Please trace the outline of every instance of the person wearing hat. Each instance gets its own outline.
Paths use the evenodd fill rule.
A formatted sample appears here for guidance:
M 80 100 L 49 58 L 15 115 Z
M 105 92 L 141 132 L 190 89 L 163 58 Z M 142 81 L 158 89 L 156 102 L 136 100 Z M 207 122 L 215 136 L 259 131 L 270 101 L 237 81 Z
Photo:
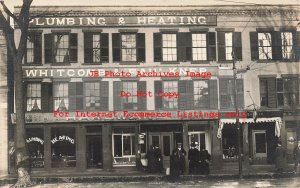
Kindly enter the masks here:
M 294 164 L 295 162 L 294 169 L 294 173 L 297 173 L 298 171 L 298 165 L 300 162 L 300 140 L 298 140 L 297 146 L 295 148 L 293 153 L 294 155 Z
M 183 149 L 182 144 L 183 143 L 177 143 L 177 148 L 176 148 L 172 151 L 171 162 L 171 167 L 170 169 L 171 175 L 174 179 L 180 175 L 184 173 L 185 169 L 185 159 L 186 151 Z
M 208 175 L 210 171 L 209 168 L 209 162 L 211 159 L 211 157 L 207 150 L 206 151 L 205 146 L 201 146 L 200 153 L 199 151 L 199 155 L 200 165 L 199 163 L 200 169 L 200 173 L 206 175 Z
M 278 173 L 282 173 L 284 169 L 286 162 L 286 151 L 282 146 L 281 141 L 278 141 L 277 146 L 275 152 L 275 164 L 276 172 Z
M 188 152 L 189 168 L 189 172 L 190 174 L 194 174 L 198 173 L 199 161 L 198 163 L 199 159 L 199 151 L 196 147 L 196 145 L 193 141 L 191 144 L 191 146 Z

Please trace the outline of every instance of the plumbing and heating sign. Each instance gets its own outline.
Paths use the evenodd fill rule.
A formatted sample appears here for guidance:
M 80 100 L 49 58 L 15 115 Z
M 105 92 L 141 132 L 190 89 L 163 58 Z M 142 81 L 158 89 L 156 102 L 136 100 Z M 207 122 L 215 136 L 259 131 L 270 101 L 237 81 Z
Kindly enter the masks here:
M 183 15 L 181 16 L 135 16 L 113 17 L 40 17 L 33 19 L 30 23 L 30 27 L 44 27 L 73 26 L 71 27 L 78 26 L 181 26 L 179 25 L 186 26 L 217 26 L 217 16 L 200 16 L 202 15 L 195 16 L 193 15 L 189 16 Z

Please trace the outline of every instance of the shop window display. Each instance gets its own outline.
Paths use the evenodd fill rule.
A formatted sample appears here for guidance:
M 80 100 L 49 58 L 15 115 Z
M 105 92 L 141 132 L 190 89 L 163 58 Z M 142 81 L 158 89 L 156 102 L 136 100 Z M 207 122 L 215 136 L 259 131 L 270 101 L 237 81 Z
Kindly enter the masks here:
M 51 154 L 52 166 L 53 168 L 70 167 L 75 167 L 76 165 L 76 151 L 75 132 L 75 128 L 73 127 L 67 127 L 63 128 L 51 128 Z
M 27 136 L 26 140 L 28 147 L 28 149 L 31 160 L 31 168 L 43 168 L 44 166 L 44 138 L 43 129 L 41 128 L 28 128 L 27 130 L 26 128 Z

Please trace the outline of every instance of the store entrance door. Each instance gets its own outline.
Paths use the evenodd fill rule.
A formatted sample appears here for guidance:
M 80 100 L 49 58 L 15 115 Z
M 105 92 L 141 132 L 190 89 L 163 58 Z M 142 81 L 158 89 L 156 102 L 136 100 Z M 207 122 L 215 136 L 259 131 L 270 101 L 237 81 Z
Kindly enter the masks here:
M 266 130 L 253 130 L 253 135 L 252 133 L 253 139 L 253 154 L 254 158 L 258 159 L 258 158 L 262 159 L 266 159 L 267 157 L 267 143 L 266 134 Z
M 171 132 L 162 132 L 158 133 L 154 132 L 150 132 L 149 135 L 149 143 L 148 148 L 153 145 L 157 145 L 161 149 L 163 161 L 163 167 L 165 168 L 169 168 L 170 166 L 170 158 L 173 148 L 173 136 Z

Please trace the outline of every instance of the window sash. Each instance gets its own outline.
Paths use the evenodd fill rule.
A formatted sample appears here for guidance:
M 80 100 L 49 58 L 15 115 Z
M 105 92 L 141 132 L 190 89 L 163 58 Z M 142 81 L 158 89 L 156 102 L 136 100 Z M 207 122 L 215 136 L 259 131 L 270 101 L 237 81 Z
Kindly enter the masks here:
M 136 34 L 122 34 L 121 37 L 121 47 L 122 61 L 136 61 L 137 59 L 137 54 L 136 43 L 137 37 L 136 39 Z
M 55 62 L 60 63 L 65 63 L 69 61 L 69 35 L 65 34 L 56 34 L 58 35 L 54 35 L 54 58 Z
M 41 109 L 41 84 L 39 83 L 29 83 L 27 86 L 27 111 L 40 111 Z
M 88 82 L 90 83 L 85 83 L 85 109 L 91 111 L 95 110 L 99 110 L 101 105 L 100 94 L 100 84 L 97 82 Z
M 192 53 L 193 61 L 203 60 L 207 60 L 207 37 L 205 33 L 199 33 L 195 34 L 192 34 Z
M 100 63 L 101 61 L 101 39 L 100 34 L 94 34 L 93 37 L 93 42 L 92 46 L 93 50 L 93 63 Z
M 225 33 L 225 56 L 226 60 L 232 60 L 233 54 L 233 33 L 231 32 L 227 33 Z
M 69 109 L 69 105 L 68 88 L 68 83 L 54 83 L 53 88 L 54 109 L 56 111 L 67 111 Z
M 259 55 L 259 59 L 264 59 L 269 60 L 267 59 L 272 59 L 272 46 L 271 33 L 258 33 L 258 45 Z
M 27 43 L 26 47 L 27 46 L 26 60 L 26 64 L 27 63 L 29 64 L 34 63 L 34 37 L 32 36 L 28 36 Z
M 163 92 L 178 92 L 178 81 L 163 81 Z M 162 102 L 163 100 L 163 108 L 170 109 L 174 109 L 178 108 L 178 98 L 171 98 L 163 97 Z
M 200 80 L 202 81 L 194 81 L 194 102 L 195 108 L 209 108 L 209 88 L 208 81 L 204 80 Z
M 137 110 L 138 108 L 138 104 L 137 89 L 137 82 L 122 82 L 122 90 L 126 92 L 130 92 L 131 94 L 131 96 L 121 98 L 122 100 L 123 109 L 133 110 Z
M 176 34 L 162 34 L 162 60 L 165 61 L 177 61 L 177 45 Z
M 295 53 L 292 51 L 294 51 L 293 46 L 293 33 L 291 32 L 281 32 L 281 36 L 282 52 L 282 58 L 285 59 L 294 59 L 295 57 Z

